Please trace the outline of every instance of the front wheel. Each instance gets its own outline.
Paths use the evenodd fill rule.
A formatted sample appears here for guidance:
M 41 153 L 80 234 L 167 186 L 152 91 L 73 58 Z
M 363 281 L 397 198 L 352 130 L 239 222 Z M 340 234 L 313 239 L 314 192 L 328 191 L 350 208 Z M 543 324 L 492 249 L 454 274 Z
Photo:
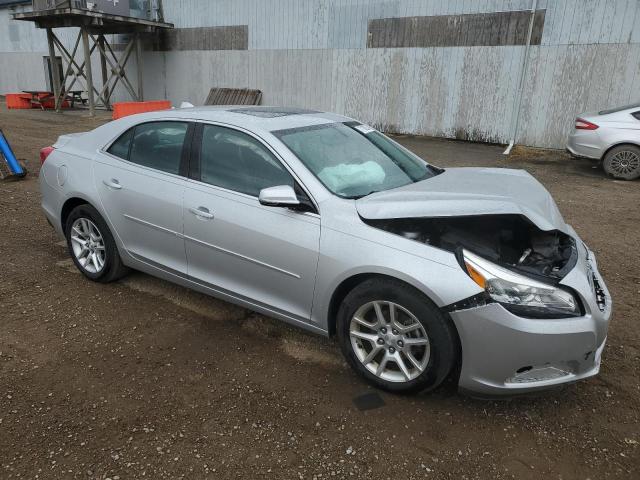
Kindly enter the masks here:
M 452 370 L 457 357 L 457 337 L 451 324 L 429 298 L 412 287 L 392 279 L 370 279 L 357 286 L 347 295 L 338 313 L 337 333 L 343 353 L 351 367 L 374 386 L 391 392 L 411 392 L 437 388 Z

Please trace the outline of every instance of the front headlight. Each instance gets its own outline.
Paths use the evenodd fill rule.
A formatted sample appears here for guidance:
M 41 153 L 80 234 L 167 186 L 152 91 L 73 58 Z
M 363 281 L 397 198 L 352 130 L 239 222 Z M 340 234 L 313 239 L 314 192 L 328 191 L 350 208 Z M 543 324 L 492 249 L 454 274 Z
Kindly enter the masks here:
M 517 315 L 525 317 L 542 318 L 558 318 L 580 316 L 581 314 L 579 303 L 572 293 L 560 287 L 536 281 L 495 264 L 466 250 L 463 250 L 463 259 L 469 276 L 483 289 L 489 297 Z

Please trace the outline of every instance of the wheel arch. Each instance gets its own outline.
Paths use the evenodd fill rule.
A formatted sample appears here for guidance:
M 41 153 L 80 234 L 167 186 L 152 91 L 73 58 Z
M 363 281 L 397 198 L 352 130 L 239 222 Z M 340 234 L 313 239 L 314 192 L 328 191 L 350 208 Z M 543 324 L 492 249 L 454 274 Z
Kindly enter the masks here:
M 90 205 L 95 208 L 95 207 L 91 202 L 84 198 L 79 196 L 73 196 L 64 201 L 62 206 L 60 214 L 60 220 L 63 233 L 66 229 L 66 223 L 69 216 L 72 211 L 78 206 L 86 204 Z
M 638 148 L 640 148 L 640 141 L 639 143 L 635 143 L 632 141 L 622 141 L 615 143 L 607 147 L 607 149 L 605 150 L 600 158 L 600 162 L 603 162 L 607 154 L 613 149 L 621 146 L 628 145 Z
M 438 302 L 422 289 L 415 285 L 397 276 L 384 273 L 374 272 L 367 272 L 354 274 L 342 280 L 333 291 L 327 310 L 327 330 L 330 337 L 336 334 L 337 314 L 341 304 L 347 295 L 358 285 L 365 281 L 376 278 L 396 281 L 411 289 L 416 291 L 425 296 L 438 308 Z M 458 337 L 457 329 L 447 313 L 444 314 Z

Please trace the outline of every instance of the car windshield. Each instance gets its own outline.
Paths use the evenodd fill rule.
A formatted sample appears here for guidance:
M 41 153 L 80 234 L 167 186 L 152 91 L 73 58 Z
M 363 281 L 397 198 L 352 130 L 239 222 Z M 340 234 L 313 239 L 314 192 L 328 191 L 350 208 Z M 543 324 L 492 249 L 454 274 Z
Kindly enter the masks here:
M 370 127 L 355 123 L 331 123 L 317 126 L 304 127 L 273 132 L 305 165 L 331 192 L 339 196 L 349 198 L 359 198 L 375 192 L 391 189 L 426 179 L 436 175 L 440 170 L 432 167 L 423 160 L 398 146 L 385 136 Z

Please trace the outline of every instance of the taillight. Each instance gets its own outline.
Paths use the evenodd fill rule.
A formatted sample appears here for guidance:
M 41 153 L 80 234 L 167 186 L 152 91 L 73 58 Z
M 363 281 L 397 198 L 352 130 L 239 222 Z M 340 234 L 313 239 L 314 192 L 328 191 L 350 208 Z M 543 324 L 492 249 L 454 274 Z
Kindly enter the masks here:
M 593 123 L 580 118 L 576 118 L 575 123 L 575 129 L 588 130 L 595 130 L 599 128 L 599 126 Z
M 40 151 L 40 161 L 41 165 L 42 165 L 50 154 L 55 150 L 53 146 L 49 146 L 42 148 Z

